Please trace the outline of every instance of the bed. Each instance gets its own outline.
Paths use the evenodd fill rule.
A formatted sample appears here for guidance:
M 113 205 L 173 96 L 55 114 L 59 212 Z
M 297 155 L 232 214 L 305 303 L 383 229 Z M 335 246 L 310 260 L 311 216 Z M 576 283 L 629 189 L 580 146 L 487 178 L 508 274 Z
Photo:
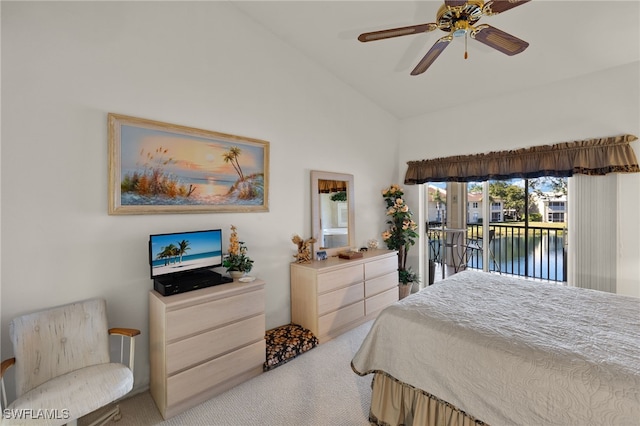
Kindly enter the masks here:
M 380 425 L 470 425 L 479 424 L 502 425 L 640 425 L 640 299 L 632 297 L 468 270 L 454 275 L 400 301 L 382 311 L 351 362 L 352 369 L 359 375 L 373 374 L 370 422 Z

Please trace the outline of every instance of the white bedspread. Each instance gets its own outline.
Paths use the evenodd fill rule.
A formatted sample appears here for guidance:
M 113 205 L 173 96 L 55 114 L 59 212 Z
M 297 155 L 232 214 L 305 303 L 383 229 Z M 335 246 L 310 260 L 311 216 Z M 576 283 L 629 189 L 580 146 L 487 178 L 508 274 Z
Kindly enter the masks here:
M 464 271 L 388 307 L 381 313 L 352 361 L 353 369 L 360 374 L 382 371 L 403 382 L 428 392 L 452 404 L 478 419 L 493 425 L 640 425 L 640 299 L 601 292 L 472 271 Z

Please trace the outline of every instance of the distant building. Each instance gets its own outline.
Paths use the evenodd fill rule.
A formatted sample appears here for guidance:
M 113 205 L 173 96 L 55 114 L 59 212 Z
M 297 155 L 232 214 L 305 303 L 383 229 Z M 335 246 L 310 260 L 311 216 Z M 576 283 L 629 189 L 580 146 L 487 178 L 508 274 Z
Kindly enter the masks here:
M 427 216 L 430 223 L 442 223 L 443 219 L 446 219 L 446 190 L 432 185 L 428 185 L 428 212 Z
M 535 207 L 531 210 L 540 212 L 542 217 L 542 221 L 548 223 L 561 223 L 566 221 L 567 217 L 567 199 L 566 194 L 550 192 L 544 192 L 539 195 L 531 193 Z M 446 206 L 447 194 L 446 189 L 428 185 L 428 221 L 433 224 L 438 223 L 442 223 L 443 217 L 446 222 Z M 469 192 L 467 195 L 467 224 L 474 224 L 482 223 L 483 219 L 483 201 L 482 192 Z M 490 222 L 501 222 L 521 219 L 518 215 L 515 209 L 505 209 L 504 202 L 500 197 L 491 197 L 490 212 Z
M 470 224 L 480 223 L 483 219 L 483 200 L 481 192 L 470 192 L 467 196 L 467 223 Z M 500 198 L 492 197 L 490 212 L 490 222 L 502 222 L 505 218 L 505 212 L 503 207 L 504 203 Z
M 539 195 L 534 194 L 533 198 L 542 216 L 542 221 L 548 223 L 566 222 L 567 214 L 567 199 L 566 195 L 561 193 L 546 192 Z
M 483 217 L 482 210 L 482 192 L 470 192 L 467 196 L 467 223 L 473 224 L 481 222 Z

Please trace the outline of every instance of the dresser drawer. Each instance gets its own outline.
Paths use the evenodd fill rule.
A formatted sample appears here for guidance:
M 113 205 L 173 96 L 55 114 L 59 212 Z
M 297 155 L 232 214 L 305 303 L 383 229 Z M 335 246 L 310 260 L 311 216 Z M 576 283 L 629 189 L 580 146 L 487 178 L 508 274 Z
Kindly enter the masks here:
M 167 395 L 167 405 L 172 405 L 188 399 L 211 388 L 213 383 L 222 383 L 253 368 L 261 366 L 265 360 L 266 347 L 265 340 L 255 343 L 175 375 L 168 378 Z
M 249 292 L 226 298 L 211 301 L 185 308 L 167 312 L 166 319 L 166 338 L 169 344 L 175 340 L 242 319 L 264 313 L 264 289 L 257 291 Z
M 318 311 L 319 315 L 323 315 L 332 311 L 334 311 L 363 299 L 364 295 L 364 283 L 361 282 L 356 284 L 330 292 L 322 294 L 318 298 Z
M 363 270 L 363 266 L 361 265 L 356 265 L 318 274 L 317 279 L 317 290 L 319 294 L 327 292 L 356 283 L 363 281 L 364 277 Z
M 398 268 L 398 259 L 397 255 L 381 259 L 366 263 L 365 266 L 365 281 L 375 277 L 386 274 L 393 271 L 397 272 Z
M 392 304 L 398 300 L 399 296 L 399 291 L 397 286 L 394 288 L 386 291 L 382 293 L 376 295 L 365 300 L 365 314 L 370 315 Z
M 354 304 L 340 309 L 322 316 L 319 319 L 319 335 L 324 336 L 328 334 L 332 331 L 359 319 L 364 316 L 364 301 L 359 302 Z
M 365 281 L 365 297 L 370 297 L 377 294 L 392 288 L 397 288 L 399 279 L 398 277 L 398 273 L 395 271 L 385 275 Z
M 214 358 L 224 353 L 264 338 L 265 328 L 265 314 L 250 318 L 191 337 L 173 342 L 167 346 L 166 374 L 171 375 L 179 371 L 198 364 L 205 360 Z

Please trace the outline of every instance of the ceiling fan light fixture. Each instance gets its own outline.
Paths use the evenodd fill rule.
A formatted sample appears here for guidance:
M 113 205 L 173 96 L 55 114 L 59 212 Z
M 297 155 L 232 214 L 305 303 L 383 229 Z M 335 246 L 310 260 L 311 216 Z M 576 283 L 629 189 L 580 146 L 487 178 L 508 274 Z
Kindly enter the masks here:
M 471 27 L 467 21 L 463 19 L 457 21 L 455 21 L 453 25 L 453 29 L 452 34 L 455 37 L 462 37 L 466 35 L 471 29 Z
M 453 32 L 456 31 L 458 22 L 463 21 L 469 26 L 475 24 L 482 16 L 482 9 L 484 4 L 482 0 L 468 0 L 467 2 L 457 6 L 451 6 L 445 3 L 438 10 L 436 18 L 436 22 L 440 30 Z

